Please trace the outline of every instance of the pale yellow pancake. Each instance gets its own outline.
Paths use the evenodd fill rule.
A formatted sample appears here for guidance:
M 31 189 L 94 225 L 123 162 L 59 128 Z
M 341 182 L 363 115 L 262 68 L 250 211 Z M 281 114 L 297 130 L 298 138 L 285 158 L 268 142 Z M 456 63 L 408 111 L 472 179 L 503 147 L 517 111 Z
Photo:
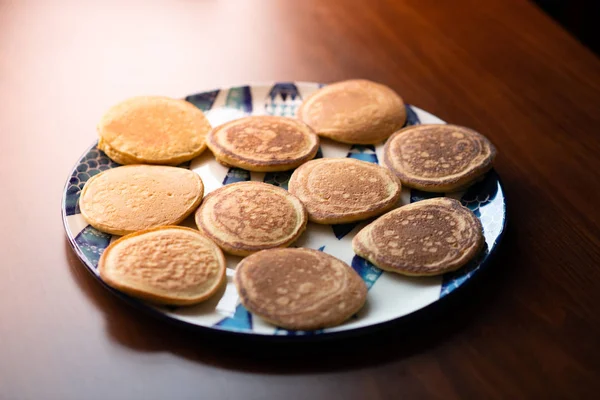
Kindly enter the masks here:
M 324 158 L 307 162 L 294 171 L 288 183 L 289 191 L 300 199 L 307 209 L 310 221 L 323 224 L 335 224 L 346 223 L 361 220 L 381 214 L 394 207 L 399 200 L 401 189 L 400 181 L 387 169 L 371 163 L 348 158 Z
M 464 189 L 474 183 L 491 169 L 496 154 L 496 150 L 489 140 L 482 135 L 470 129 L 461 126 L 440 124 L 412 126 L 401 130 L 396 133 L 386 142 L 384 150 L 384 162 L 400 179 L 405 186 L 425 191 L 438 192 L 450 192 Z
M 213 295 L 225 281 L 225 259 L 219 247 L 195 229 L 173 226 L 166 226 L 137 232 L 123 237 L 112 243 L 103 253 L 98 266 L 100 276 L 108 285 L 129 295 L 160 304 L 177 305 L 188 305 L 201 302 Z
M 131 165 L 109 169 L 89 179 L 83 188 L 79 201 L 81 214 L 89 224 L 101 231 L 117 235 L 122 235 L 158 226 L 178 224 L 195 210 L 202 200 L 204 189 L 201 178 L 194 172 L 183 168 L 149 165 Z
M 345 143 L 356 144 L 374 144 L 382 142 L 403 126 L 406 120 L 406 109 L 403 101 L 397 93 L 387 86 L 367 80 L 348 80 L 325 86 L 308 97 L 298 109 L 298 118 L 309 125 L 321 136 Z
M 328 254 L 311 249 L 300 248 L 296 249 L 276 249 L 261 251 L 246 258 L 237 265 L 234 281 L 243 305 L 254 314 L 277 326 L 294 330 L 314 330 L 339 325 L 360 310 L 366 301 L 367 293 L 366 285 L 354 270 L 344 262 Z
M 318 151 L 319 143 L 319 138 L 309 126 L 295 119 L 275 116 L 251 116 L 229 122 L 214 129 L 207 137 L 207 145 L 220 163 L 252 171 L 268 172 L 273 171 L 283 171 L 295 168 L 314 157 Z
M 382 269 L 404 275 L 419 276 L 437 275 L 456 270 L 463 266 L 480 252 L 484 244 L 484 240 L 481 222 L 469 209 L 463 206 L 456 200 L 448 198 L 435 198 L 406 205 L 383 215 L 360 231 L 353 239 L 353 248 L 356 253 Z
M 136 159 L 123 154 L 115 150 L 111 147 L 101 138 L 100 138 L 97 145 L 98 149 L 102 150 L 109 158 L 117 163 L 122 165 L 141 164 L 142 162 Z
M 307 216 L 305 208 L 298 199 L 283 189 L 272 185 L 260 182 L 238 182 L 221 187 L 208 195 L 194 216 L 199 229 L 212 239 L 227 253 L 244 256 L 265 249 L 279 247 L 287 247 L 299 237 L 306 228 Z
M 98 126 L 99 141 L 98 148 L 103 151 L 116 162 L 127 164 L 138 164 L 142 163 L 153 164 L 176 165 L 195 158 L 206 148 L 205 137 L 211 129 L 210 125 L 203 112 L 192 104 L 183 100 L 154 96 L 130 98 L 112 107 L 103 117 Z

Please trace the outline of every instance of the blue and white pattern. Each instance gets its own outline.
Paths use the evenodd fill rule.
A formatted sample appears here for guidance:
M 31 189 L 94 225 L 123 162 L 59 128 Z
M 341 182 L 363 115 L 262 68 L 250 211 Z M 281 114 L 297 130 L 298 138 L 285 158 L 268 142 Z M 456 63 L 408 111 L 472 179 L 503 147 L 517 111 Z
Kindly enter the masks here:
M 251 114 L 253 109 L 251 91 L 249 86 L 238 87 L 230 88 L 227 94 L 225 105 L 226 108 L 233 108 L 241 110 L 247 114 Z
M 211 109 L 219 93 L 219 90 L 204 92 L 193 95 L 187 96 L 185 100 L 195 105 L 195 106 L 203 111 L 207 111 Z
M 407 115 L 405 126 L 419 125 L 421 123 L 420 119 L 417 114 L 413 108 L 413 106 L 407 104 L 406 107 L 406 117 Z
M 126 300 L 186 324 L 249 334 L 298 336 L 319 335 L 362 328 L 403 317 L 436 301 L 460 287 L 489 262 L 504 231 L 506 213 L 504 193 L 496 171 L 490 171 L 483 180 L 463 193 L 430 193 L 403 188 L 402 199 L 405 204 L 433 197 L 446 196 L 458 199 L 473 211 L 482 222 L 486 244 L 485 250 L 468 265 L 459 270 L 440 277 L 413 278 L 385 272 L 353 253 L 351 243 L 353 236 L 369 221 L 331 226 L 310 223 L 304 235 L 295 243 L 293 247 L 308 247 L 329 253 L 351 265 L 363 279 L 369 288 L 368 305 L 349 321 L 338 327 L 308 332 L 290 331 L 273 326 L 248 312 L 240 303 L 232 280 L 239 257 L 228 256 L 227 284 L 222 293 L 199 305 L 190 307 L 158 307 L 124 296 Z M 189 96 L 185 99 L 204 111 L 213 126 L 251 114 L 293 116 L 303 99 L 323 85 L 313 83 L 287 82 L 270 85 L 243 86 L 200 93 Z M 104 170 L 119 166 L 94 146 L 85 152 L 74 168 L 64 189 L 62 210 L 64 224 L 69 240 L 86 267 L 99 279 L 97 269 L 98 261 L 103 251 L 115 237 L 98 231 L 87 224 L 80 214 L 78 202 L 83 185 L 92 176 Z M 217 163 L 207 150 L 197 158 L 180 166 L 195 171 L 203 178 L 206 194 L 226 184 L 244 181 L 263 181 L 286 189 L 292 171 L 273 173 L 256 173 L 237 168 L 227 168 Z M 321 146 L 317 157 L 346 157 L 377 163 L 382 153 L 382 146 L 334 144 L 328 141 Z M 407 106 L 407 126 L 424 123 L 445 123 L 432 115 L 413 106 Z M 184 223 L 193 227 L 193 220 Z
M 355 255 L 352 260 L 351 266 L 359 275 L 364 280 L 369 290 L 372 287 L 383 272 L 382 270 L 363 258 Z
M 271 89 L 265 101 L 265 112 L 270 115 L 292 117 L 296 115 L 297 109 L 302 102 L 302 98 L 295 83 L 290 82 L 286 83 L 276 83 Z
M 75 242 L 81 251 L 95 270 L 97 268 L 100 257 L 105 249 L 110 243 L 111 239 L 111 235 L 103 232 L 101 232 L 89 225 L 88 224 L 75 238 Z
M 375 145 L 352 145 L 346 158 L 351 158 L 359 160 L 377 164 L 379 163 L 377 155 L 375 149 Z
M 233 167 L 229 169 L 225 178 L 223 181 L 223 185 L 239 182 L 248 181 L 250 180 L 250 171 L 238 168 Z
M 228 317 L 216 323 L 215 326 L 221 327 L 221 328 L 234 330 L 239 331 L 248 331 L 252 330 L 252 314 L 248 312 L 242 304 L 237 304 L 234 316 L 230 318 Z

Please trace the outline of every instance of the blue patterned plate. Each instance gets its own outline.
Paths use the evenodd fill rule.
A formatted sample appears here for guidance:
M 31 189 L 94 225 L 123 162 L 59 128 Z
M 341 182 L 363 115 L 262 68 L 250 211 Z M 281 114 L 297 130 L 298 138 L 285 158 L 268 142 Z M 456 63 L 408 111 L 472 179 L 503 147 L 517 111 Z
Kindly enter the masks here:
M 334 225 L 319 225 L 310 223 L 306 231 L 294 246 L 313 248 L 332 254 L 351 265 L 365 281 L 369 289 L 367 305 L 356 315 L 341 326 L 313 332 L 295 332 L 277 328 L 252 315 L 240 304 L 232 279 L 239 257 L 228 256 L 228 283 L 217 295 L 200 305 L 188 307 L 160 307 L 134 299 L 110 289 L 129 302 L 175 321 L 193 326 L 252 335 L 326 335 L 330 333 L 354 330 L 398 319 L 427 306 L 459 288 L 486 264 L 494 252 L 505 228 L 506 208 L 502 185 L 497 174 L 491 170 L 481 182 L 462 193 L 428 193 L 404 188 L 402 195 L 403 202 L 407 203 L 437 196 L 449 196 L 459 200 L 476 214 L 483 224 L 486 247 L 478 258 L 460 270 L 437 277 L 415 278 L 384 272 L 353 253 L 351 245 L 352 236 L 368 222 Z M 213 126 L 250 114 L 293 116 L 302 99 L 322 86 L 315 83 L 296 82 L 234 87 L 190 95 L 185 99 L 205 111 Z M 94 145 L 78 160 L 64 189 L 62 208 L 63 220 L 66 233 L 75 251 L 87 269 L 98 279 L 97 265 L 100 255 L 115 237 L 98 231 L 87 224 L 80 214 L 78 199 L 84 184 L 94 174 L 118 166 Z M 181 166 L 197 172 L 204 181 L 206 193 L 229 183 L 243 181 L 263 181 L 286 189 L 291 172 L 257 173 L 235 168 L 227 168 L 217 163 L 208 149 L 201 156 Z M 382 145 L 344 145 L 328 141 L 322 144 L 317 157 L 347 157 L 377 163 L 381 160 Z M 413 106 L 408 106 L 408 125 L 445 122 Z M 183 225 L 194 227 L 193 219 L 189 218 Z

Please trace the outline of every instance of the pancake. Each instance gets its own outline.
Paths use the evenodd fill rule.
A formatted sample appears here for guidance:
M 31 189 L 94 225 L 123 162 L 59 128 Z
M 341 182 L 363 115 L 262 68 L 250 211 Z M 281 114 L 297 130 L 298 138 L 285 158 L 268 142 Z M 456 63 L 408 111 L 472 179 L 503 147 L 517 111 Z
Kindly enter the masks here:
M 236 255 L 244 256 L 260 250 L 278 247 L 287 247 L 299 237 L 306 228 L 307 220 L 306 210 L 300 201 L 285 190 L 272 185 L 260 182 L 238 182 L 221 187 L 208 195 L 194 216 L 198 228 L 218 244 L 225 252 Z
M 474 183 L 491 169 L 496 154 L 496 150 L 489 140 L 482 135 L 468 128 L 452 125 L 419 125 L 409 127 L 395 133 L 386 143 L 384 149 L 384 162 L 400 179 L 405 186 L 425 191 L 436 192 L 450 192 L 464 189 Z
M 325 158 L 307 162 L 294 171 L 289 181 L 288 186 L 290 192 L 299 198 L 306 207 L 310 221 L 323 224 L 336 224 L 352 222 L 364 219 L 384 213 L 394 207 L 400 198 L 401 186 L 400 181 L 387 169 L 371 163 L 348 158 Z
M 318 151 L 319 143 L 318 137 L 310 127 L 302 122 L 295 119 L 275 116 L 251 116 L 229 122 L 214 129 L 207 137 L 207 144 L 219 162 L 227 166 L 233 166 L 252 171 L 268 172 L 275 171 L 283 171 L 295 168 L 314 157 Z
M 101 150 L 111 159 L 115 162 L 122 165 L 138 164 L 142 163 L 140 161 L 134 158 L 129 157 L 116 151 L 111 147 L 100 137 L 97 147 Z
M 193 171 L 175 167 L 147 165 L 129 165 L 106 170 L 90 178 L 84 186 L 79 201 L 81 214 L 90 225 L 101 231 L 117 235 L 122 235 L 158 226 L 178 224 L 195 210 L 201 202 L 204 190 L 201 178 Z
M 294 330 L 312 330 L 339 325 L 360 310 L 366 301 L 367 291 L 366 285 L 354 270 L 342 261 L 328 254 L 311 249 L 300 248 L 296 249 L 276 249 L 261 251 L 246 258 L 237 265 L 234 281 L 243 305 L 254 314 L 277 326 Z
M 326 137 L 340 142 L 352 144 L 374 144 L 382 142 L 403 126 L 406 120 L 406 110 L 402 99 L 390 87 L 367 80 L 349 80 L 336 83 L 323 87 L 308 97 L 298 109 L 298 118 L 312 127 L 319 136 Z
M 99 141 L 98 148 L 103 151 L 116 162 L 122 164 L 153 164 L 176 165 L 192 159 L 199 155 L 206 147 L 205 138 L 211 127 L 203 112 L 190 103 L 183 100 L 154 96 L 147 96 L 128 99 L 112 107 L 103 117 L 98 126 Z
M 166 226 L 137 232 L 123 237 L 111 244 L 103 253 L 99 262 L 99 275 L 108 285 L 129 295 L 160 304 L 177 305 L 189 305 L 203 301 L 213 295 L 225 281 L 225 258 L 217 245 L 194 229 L 172 226 Z
M 448 198 L 435 198 L 409 204 L 385 214 L 361 230 L 353 239 L 353 246 L 355 253 L 382 269 L 404 275 L 419 276 L 437 275 L 456 270 L 463 266 L 480 252 L 484 244 L 482 226 L 478 218 L 467 208 L 463 206 L 456 200 Z

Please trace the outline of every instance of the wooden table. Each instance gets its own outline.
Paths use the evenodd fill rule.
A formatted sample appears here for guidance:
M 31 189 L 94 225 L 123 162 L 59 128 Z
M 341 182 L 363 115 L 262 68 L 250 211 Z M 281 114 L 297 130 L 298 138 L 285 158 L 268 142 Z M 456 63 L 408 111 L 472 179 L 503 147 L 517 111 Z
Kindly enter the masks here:
M 600 389 L 600 173 L 600 61 L 526 0 L 271 1 L 11 2 L 0 2 L 0 244 L 0 399 L 274 399 L 525 398 L 593 398 Z M 407 325 L 391 327 L 379 333 L 350 340 L 292 348 L 253 343 L 241 345 L 169 326 L 131 309 L 112 297 L 86 272 L 67 244 L 59 214 L 62 187 L 75 160 L 95 138 L 95 125 L 105 109 L 121 99 L 138 94 L 182 95 L 224 85 L 276 80 L 333 81 L 363 76 L 392 86 L 409 102 L 452 122 L 469 126 L 486 134 L 499 148 L 497 167 L 509 196 L 509 227 L 496 263 L 473 285 Z

